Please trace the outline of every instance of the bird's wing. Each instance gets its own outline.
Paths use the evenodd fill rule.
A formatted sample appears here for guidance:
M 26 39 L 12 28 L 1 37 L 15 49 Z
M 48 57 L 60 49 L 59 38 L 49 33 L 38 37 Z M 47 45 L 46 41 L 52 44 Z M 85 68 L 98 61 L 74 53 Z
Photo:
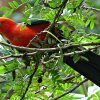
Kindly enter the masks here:
M 46 20 L 29 20 L 31 23 L 31 25 L 27 23 L 26 25 L 29 26 L 38 25 L 45 24 L 49 24 L 50 22 Z

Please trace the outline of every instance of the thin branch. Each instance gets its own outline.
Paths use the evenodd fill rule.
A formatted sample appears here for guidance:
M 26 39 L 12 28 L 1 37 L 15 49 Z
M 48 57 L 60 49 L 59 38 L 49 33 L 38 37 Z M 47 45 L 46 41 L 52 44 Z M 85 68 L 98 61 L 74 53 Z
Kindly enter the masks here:
M 5 43 L 1 42 L 0 43 L 0 44 L 6 46 L 14 48 L 20 50 L 32 51 L 45 52 L 45 51 L 49 52 L 58 51 L 62 49 L 63 50 L 65 50 L 69 48 L 76 48 L 74 47 L 78 48 L 76 47 L 89 46 L 95 46 L 100 45 L 100 42 L 91 42 L 79 44 L 68 44 L 67 46 L 63 46 L 59 48 L 60 47 L 52 48 L 26 48 L 28 47 L 17 46 Z
M 41 35 L 43 34 L 47 34 L 43 31 L 49 30 L 48 29 L 47 27 L 45 30 L 40 32 L 41 33 L 38 33 L 32 38 L 27 46 L 28 48 L 31 44 L 31 43 Z
M 21 57 L 22 58 L 24 54 L 11 54 L 13 55 L 9 55 L 1 57 L 0 56 L 0 61 L 2 59 L 6 59 L 11 57 L 20 58 Z M 27 56 L 31 56 L 37 53 L 38 52 L 35 52 L 31 53 L 27 53 Z
M 86 35 L 89 36 L 95 36 L 100 37 L 100 34 L 92 33 Z
M 82 54 L 95 49 L 99 48 L 100 46 L 98 46 L 84 50 L 71 52 L 69 53 L 64 53 L 64 56 L 70 56 L 76 54 Z
M 7 100 L 11 98 L 11 97 L 14 93 L 14 91 L 11 87 L 7 92 L 6 96 L 3 98 L 3 100 Z
M 63 11 L 63 10 L 65 7 L 68 0 L 63 0 L 63 1 L 60 6 L 57 12 L 51 25 L 48 25 L 50 26 L 43 31 L 48 31 L 52 30 L 52 29 L 54 26 L 56 21 L 60 16 Z M 35 34 L 35 37 L 31 40 L 30 41 L 28 45 L 26 46 L 29 47 L 33 40 L 37 38 L 39 36 L 45 32 L 41 31 L 39 34 L 38 32 L 36 36 Z M 44 0 L 43 1 L 44 5 L 45 4 Z M 47 4 L 46 3 L 46 5 L 47 5 Z
M 57 100 L 66 95 L 72 92 L 76 89 L 81 85 L 87 81 L 88 81 L 88 79 L 84 79 L 84 80 L 76 85 L 72 88 L 71 88 L 64 93 L 59 96 L 52 99 L 49 100 Z
M 100 12 L 100 9 L 92 7 L 87 7 L 89 6 L 82 5 L 81 8 L 86 9 L 91 9 L 91 10 Z
M 59 9 L 58 10 L 58 11 L 55 16 L 53 22 L 50 26 L 49 28 L 52 29 L 52 27 L 54 27 L 56 21 L 60 16 L 62 14 L 63 10 L 65 7 L 68 1 L 69 0 L 63 0 L 63 1 Z
M 35 68 L 29 79 L 29 81 L 25 91 L 22 96 L 20 100 L 23 100 L 30 86 L 32 82 L 32 79 L 38 68 L 38 63 L 36 63 L 35 66 Z
M 79 74 L 76 75 L 67 77 L 64 79 L 62 80 L 65 82 L 70 81 L 75 78 L 78 77 L 82 76 Z
M 82 54 L 91 50 L 93 50 L 99 48 L 100 46 L 95 46 L 97 47 L 90 48 L 86 50 L 78 51 L 76 51 L 68 53 L 64 53 L 63 56 L 70 56 L 76 54 Z M 2 59 L 6 59 L 12 57 L 20 58 L 21 57 L 22 58 L 24 54 L 17 54 L 13 55 L 9 55 L 1 57 L 0 56 L 0 61 Z M 59 58 L 61 56 L 52 56 L 50 60 L 46 61 L 45 62 L 43 58 L 41 62 L 43 64 L 46 64 L 54 61 L 54 58 Z M 38 52 L 35 52 L 31 53 L 27 53 L 27 56 L 31 56 L 37 53 Z

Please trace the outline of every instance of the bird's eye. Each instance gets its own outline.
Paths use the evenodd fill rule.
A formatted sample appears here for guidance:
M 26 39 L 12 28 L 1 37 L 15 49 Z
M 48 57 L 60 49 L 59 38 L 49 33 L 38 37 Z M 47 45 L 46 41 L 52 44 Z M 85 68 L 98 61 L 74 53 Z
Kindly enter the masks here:
M 2 22 L 0 22 L 0 26 L 2 26 Z

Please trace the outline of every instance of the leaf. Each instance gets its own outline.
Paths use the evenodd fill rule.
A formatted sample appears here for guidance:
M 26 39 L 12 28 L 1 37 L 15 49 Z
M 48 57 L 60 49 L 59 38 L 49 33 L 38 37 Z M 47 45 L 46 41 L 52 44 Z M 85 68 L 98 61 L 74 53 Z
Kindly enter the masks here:
M 1 48 L 0 49 L 0 54 L 2 54 L 6 55 L 10 54 L 10 52 Z
M 5 11 L 7 11 L 11 9 L 9 8 L 4 6 L 0 8 L 0 10 Z
M 21 0 L 22 4 L 23 3 L 27 2 L 27 0 Z
M 38 43 L 34 42 L 31 42 L 31 45 L 32 43 L 35 47 L 40 48 L 41 47 Z
M 0 74 L 6 73 L 4 72 L 6 71 L 3 65 L 2 67 L 0 64 Z
M 76 63 L 80 58 L 81 57 L 77 54 L 75 54 L 73 58 L 74 63 Z
M 19 5 L 16 1 L 13 1 L 13 3 L 15 6 L 16 7 L 20 6 Z
M 31 14 L 30 10 L 28 10 L 24 12 L 25 16 L 28 17 L 29 17 L 30 13 Z
M 86 28 L 89 24 L 90 22 L 90 19 L 88 19 L 85 24 Z
M 10 2 L 8 3 L 11 8 L 16 8 L 14 4 L 12 3 L 14 2 Z
M 94 21 L 92 20 L 90 24 L 90 29 L 93 29 L 94 27 Z
M 9 9 L 7 13 L 3 15 L 3 17 L 7 17 L 12 14 L 14 10 L 12 8 L 10 11 Z
M 19 29 L 22 31 L 26 26 L 26 24 L 22 25 L 23 26 Z

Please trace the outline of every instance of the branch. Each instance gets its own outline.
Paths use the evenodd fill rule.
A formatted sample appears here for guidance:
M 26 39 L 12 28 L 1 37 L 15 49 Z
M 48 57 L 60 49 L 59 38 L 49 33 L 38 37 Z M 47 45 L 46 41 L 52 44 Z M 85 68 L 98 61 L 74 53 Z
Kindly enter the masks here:
M 72 92 L 76 89 L 81 85 L 87 81 L 88 81 L 88 79 L 84 79 L 83 81 L 79 83 L 75 86 L 72 88 L 71 88 L 64 93 L 59 96 L 52 99 L 49 100 L 57 100 L 66 95 Z
M 75 78 L 77 77 L 77 78 L 81 76 L 80 74 L 76 74 L 78 75 L 70 76 L 69 76 L 62 80 L 65 82 L 70 81 Z
M 60 47 L 52 48 L 30 48 L 19 46 L 17 46 L 5 43 L 1 42 L 0 43 L 0 44 L 6 46 L 14 48 L 20 50 L 32 51 L 43 52 L 47 51 L 48 52 L 58 51 L 62 50 L 60 49 L 65 50 L 69 48 L 76 48 L 74 47 L 78 48 L 76 47 L 89 46 L 95 46 L 100 45 L 100 42 L 91 42 L 79 44 L 68 44 L 67 46 L 63 46 L 59 48 Z
M 82 54 L 88 52 L 88 51 L 96 49 L 100 47 L 100 46 L 98 46 L 84 50 L 80 51 L 76 51 L 68 53 L 65 53 L 64 56 L 70 56 L 76 54 Z
M 30 86 L 32 82 L 32 79 L 38 68 L 38 63 L 36 63 L 35 66 L 35 68 L 29 79 L 29 81 L 25 91 L 22 96 L 20 100 L 23 100 Z
M 95 36 L 100 37 L 100 34 L 92 33 L 86 35 L 89 36 Z
M 58 10 L 58 11 L 55 16 L 53 22 L 50 26 L 49 28 L 52 29 L 52 27 L 54 27 L 56 21 L 60 16 L 62 14 L 63 10 L 65 7 L 68 1 L 69 0 L 63 0 L 63 1 L 59 9 Z
M 11 97 L 14 93 L 14 91 L 11 87 L 7 92 L 6 96 L 3 98 L 3 100 L 7 100 L 11 98 Z
M 91 10 L 100 12 L 100 9 L 94 8 L 95 7 L 90 7 L 83 5 L 82 4 L 81 8 L 86 9 L 91 9 Z
M 6 59 L 11 57 L 22 58 L 24 54 L 11 54 L 13 55 L 9 55 L 1 57 L 0 56 L 0 61 L 2 59 Z M 38 52 L 35 52 L 31 53 L 27 53 L 27 56 L 31 56 L 37 53 Z
M 27 46 L 28 48 L 30 46 L 32 42 L 40 36 L 41 35 L 46 33 L 44 31 L 48 30 L 48 28 L 44 29 L 46 30 L 39 32 L 41 33 L 38 33 L 32 38 Z

